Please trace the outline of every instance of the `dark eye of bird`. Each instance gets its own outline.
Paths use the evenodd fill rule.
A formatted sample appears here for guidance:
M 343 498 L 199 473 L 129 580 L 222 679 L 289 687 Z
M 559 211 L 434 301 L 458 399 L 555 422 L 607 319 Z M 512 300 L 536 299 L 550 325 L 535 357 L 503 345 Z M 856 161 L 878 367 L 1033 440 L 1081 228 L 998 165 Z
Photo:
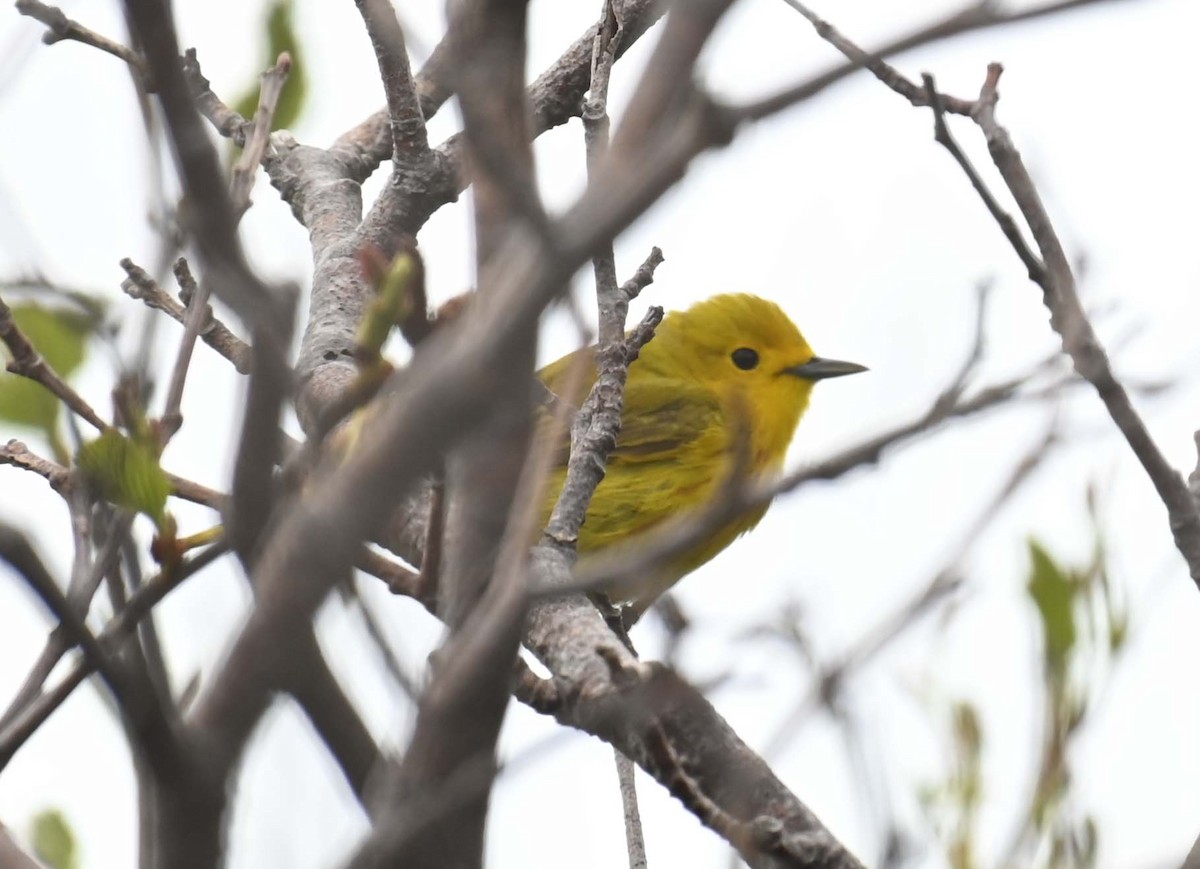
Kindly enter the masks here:
M 746 370 L 754 369 L 758 365 L 759 359 L 758 353 L 754 350 L 746 347 L 736 349 L 732 352 L 731 357 L 732 361 L 739 369 Z

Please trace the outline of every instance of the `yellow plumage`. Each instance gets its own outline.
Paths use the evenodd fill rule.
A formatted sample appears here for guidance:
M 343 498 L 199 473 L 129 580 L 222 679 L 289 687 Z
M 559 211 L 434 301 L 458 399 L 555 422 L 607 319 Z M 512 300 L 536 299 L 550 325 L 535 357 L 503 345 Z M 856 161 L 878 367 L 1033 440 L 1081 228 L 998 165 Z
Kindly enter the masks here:
M 704 505 L 719 493 L 733 469 L 741 438 L 749 477 L 777 474 L 816 380 L 866 370 L 860 365 L 817 358 L 794 324 L 776 304 L 748 294 L 725 294 L 703 301 L 685 311 L 668 314 L 629 371 L 620 433 L 607 465 L 607 475 L 598 486 L 579 537 L 581 556 L 636 537 L 675 515 Z M 737 537 L 754 527 L 765 513 L 765 507 L 737 518 L 654 576 L 613 591 L 613 600 L 629 604 L 635 619 L 666 589 L 720 552 Z M 593 351 L 589 348 L 561 358 L 538 373 L 552 391 L 561 391 L 575 355 Z M 552 478 L 542 516 L 545 525 L 566 475 L 565 457 Z M 588 382 L 597 376 L 593 363 Z

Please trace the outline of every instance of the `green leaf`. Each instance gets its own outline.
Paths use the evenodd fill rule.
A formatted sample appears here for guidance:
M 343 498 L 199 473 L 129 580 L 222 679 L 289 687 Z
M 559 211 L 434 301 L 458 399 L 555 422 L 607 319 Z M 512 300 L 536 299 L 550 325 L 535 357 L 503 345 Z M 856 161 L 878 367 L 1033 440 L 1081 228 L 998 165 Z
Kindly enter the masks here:
M 1028 594 L 1037 607 L 1041 622 L 1044 644 L 1044 659 L 1047 670 L 1058 677 L 1066 674 L 1066 666 L 1077 639 L 1077 629 L 1075 621 L 1074 601 L 1077 585 L 1069 573 L 1063 570 L 1037 541 L 1030 539 L 1029 544 L 1031 559 L 1031 567 L 1027 588 Z
M 53 869 L 78 869 L 79 864 L 78 851 L 73 831 L 63 814 L 55 809 L 48 809 L 38 814 L 32 821 L 32 844 L 34 852 L 38 859 Z
M 115 429 L 109 429 L 98 438 L 84 445 L 77 458 L 78 465 L 89 481 L 105 499 L 119 506 L 145 514 L 161 526 L 164 518 L 166 501 L 171 491 L 171 485 L 159 464 L 157 451 L 153 445 L 133 441 Z
M 262 65 L 264 69 L 275 64 L 280 53 L 286 51 L 291 55 L 292 64 L 288 79 L 282 92 L 272 122 L 272 130 L 291 128 L 299 118 L 305 106 L 308 94 L 308 83 L 298 38 L 294 24 L 294 0 L 276 0 L 268 7 L 265 25 L 266 42 Z M 246 90 L 243 96 L 234 103 L 234 107 L 244 118 L 251 119 L 257 108 L 259 96 L 259 81 L 257 77 Z
M 40 384 L 24 377 L 5 372 L 0 374 L 0 419 L 13 424 L 37 429 L 49 435 L 55 430 L 58 417 L 60 404 L 57 398 Z
M 80 313 L 60 308 L 50 308 L 34 303 L 25 303 L 11 308 L 14 321 L 35 348 L 58 374 L 65 378 L 79 367 L 85 356 L 86 342 L 91 330 L 91 321 Z M 41 430 L 52 440 L 56 437 L 57 420 L 61 405 L 58 399 L 41 385 L 22 376 L 2 371 L 0 375 L 0 420 Z M 12 358 L 6 348 L 1 351 L 6 362 Z

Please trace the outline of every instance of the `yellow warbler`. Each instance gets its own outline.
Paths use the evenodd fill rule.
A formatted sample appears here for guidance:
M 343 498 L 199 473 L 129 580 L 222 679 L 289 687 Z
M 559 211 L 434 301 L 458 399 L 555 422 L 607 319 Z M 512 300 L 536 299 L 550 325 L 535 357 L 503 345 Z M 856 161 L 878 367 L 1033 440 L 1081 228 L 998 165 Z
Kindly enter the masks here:
M 581 556 L 630 539 L 677 514 L 702 506 L 718 495 L 740 459 L 750 477 L 779 473 L 798 422 L 807 406 L 814 381 L 866 371 L 863 365 L 817 357 L 787 315 L 774 303 L 749 294 L 723 294 L 667 316 L 629 369 L 620 434 L 607 462 L 607 474 L 597 488 L 577 543 Z M 766 512 L 765 506 L 733 520 L 650 578 L 610 592 L 613 602 L 626 604 L 635 621 L 658 595 L 755 526 Z M 554 392 L 563 388 L 577 353 L 592 353 L 591 347 L 563 357 L 540 371 L 538 377 Z M 542 520 L 546 523 L 566 475 L 565 458 L 549 484 Z M 593 363 L 589 383 L 597 376 Z

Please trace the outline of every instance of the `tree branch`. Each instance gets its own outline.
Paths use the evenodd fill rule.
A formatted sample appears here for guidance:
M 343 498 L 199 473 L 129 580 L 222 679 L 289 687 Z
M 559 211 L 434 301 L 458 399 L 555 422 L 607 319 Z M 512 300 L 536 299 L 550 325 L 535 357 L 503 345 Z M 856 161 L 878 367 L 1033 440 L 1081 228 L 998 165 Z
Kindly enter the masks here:
M 144 89 L 153 92 L 153 79 L 144 59 L 134 51 L 89 29 L 69 18 L 57 7 L 49 6 L 37 0 L 17 0 L 16 7 L 20 14 L 30 16 L 47 26 L 47 31 L 43 36 L 43 43 L 50 45 L 63 40 L 70 40 L 94 47 L 112 55 L 127 63 L 137 76 Z
M 35 348 L 17 325 L 7 304 L 0 298 L 0 339 L 8 348 L 12 357 L 5 367 L 10 372 L 37 382 L 62 401 L 70 410 L 101 432 L 110 427 L 75 390 L 60 377 Z

